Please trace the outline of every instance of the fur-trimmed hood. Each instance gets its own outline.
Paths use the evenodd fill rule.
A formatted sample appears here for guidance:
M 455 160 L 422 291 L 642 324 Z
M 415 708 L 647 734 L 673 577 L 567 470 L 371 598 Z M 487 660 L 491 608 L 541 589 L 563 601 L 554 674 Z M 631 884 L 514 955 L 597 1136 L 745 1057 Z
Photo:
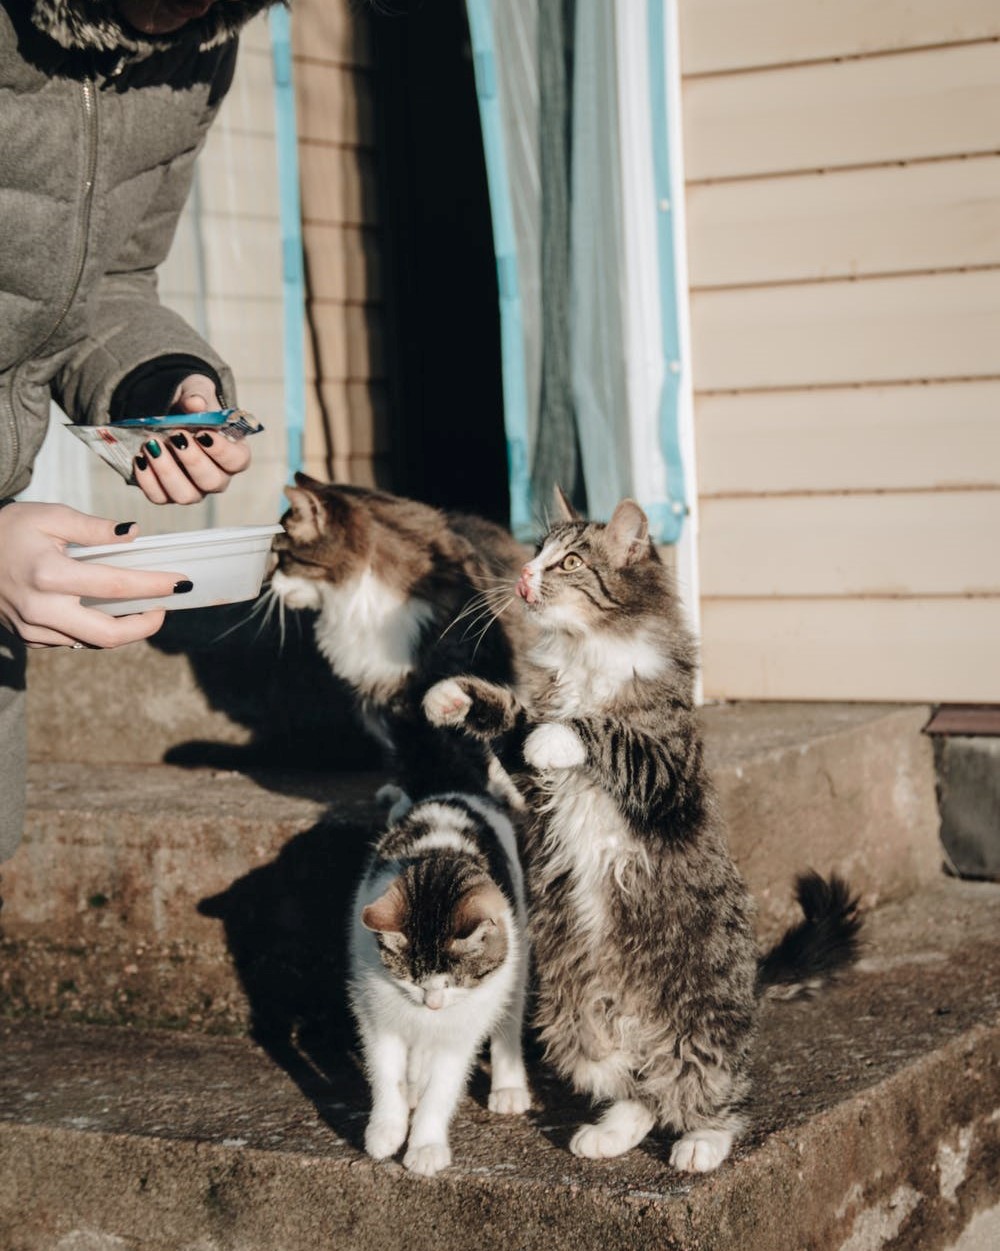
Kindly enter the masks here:
M 204 16 L 189 23 L 171 36 L 147 36 L 134 30 L 121 18 L 114 0 L 31 0 L 31 20 L 36 29 L 69 51 L 114 52 L 144 58 L 179 40 L 197 40 L 198 50 L 204 52 L 220 45 L 239 32 L 248 20 L 277 0 L 218 0 Z

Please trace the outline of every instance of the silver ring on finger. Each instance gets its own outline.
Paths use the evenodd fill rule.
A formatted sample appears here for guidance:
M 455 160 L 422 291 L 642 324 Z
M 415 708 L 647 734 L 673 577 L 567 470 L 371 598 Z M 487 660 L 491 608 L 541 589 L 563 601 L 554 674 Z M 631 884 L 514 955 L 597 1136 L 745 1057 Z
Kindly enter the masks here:
M 85 644 L 81 642 L 75 642 L 71 644 L 71 649 L 76 650 L 83 649 L 85 646 Z

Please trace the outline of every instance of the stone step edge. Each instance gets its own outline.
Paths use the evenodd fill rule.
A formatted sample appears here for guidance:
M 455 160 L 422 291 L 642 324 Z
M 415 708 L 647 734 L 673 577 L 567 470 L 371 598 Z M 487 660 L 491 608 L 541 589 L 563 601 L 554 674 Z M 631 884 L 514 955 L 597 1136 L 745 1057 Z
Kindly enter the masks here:
M 306 1251 L 328 1245 L 396 1251 L 429 1251 L 445 1242 L 456 1250 L 509 1251 L 514 1228 L 519 1251 L 551 1250 L 552 1229 L 559 1229 L 559 1245 L 726 1251 L 753 1247 L 776 1251 L 893 1245 L 930 1251 L 954 1245 L 969 1224 L 1000 1220 L 1000 1022 L 973 1027 L 870 1088 L 790 1129 L 775 1132 L 749 1155 L 692 1184 L 684 1195 L 579 1185 L 569 1173 L 560 1185 L 450 1170 L 430 1182 L 410 1176 L 396 1163 L 375 1164 L 360 1154 L 346 1160 L 221 1143 L 0 1122 L 0 1228 L 27 1251 L 55 1245 L 41 1237 L 90 1235 L 176 1251 L 209 1234 L 219 1240 L 215 1245 L 265 1251 L 286 1247 Z M 338 1232 L 350 1241 L 326 1242 Z

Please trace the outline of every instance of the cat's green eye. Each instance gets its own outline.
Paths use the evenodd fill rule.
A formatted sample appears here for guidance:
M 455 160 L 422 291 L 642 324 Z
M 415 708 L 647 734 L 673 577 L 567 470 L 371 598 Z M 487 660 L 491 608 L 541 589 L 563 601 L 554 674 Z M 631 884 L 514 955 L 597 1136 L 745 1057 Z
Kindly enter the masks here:
M 559 566 L 564 571 L 571 572 L 581 568 L 584 562 L 576 553 L 571 553 L 564 557 Z

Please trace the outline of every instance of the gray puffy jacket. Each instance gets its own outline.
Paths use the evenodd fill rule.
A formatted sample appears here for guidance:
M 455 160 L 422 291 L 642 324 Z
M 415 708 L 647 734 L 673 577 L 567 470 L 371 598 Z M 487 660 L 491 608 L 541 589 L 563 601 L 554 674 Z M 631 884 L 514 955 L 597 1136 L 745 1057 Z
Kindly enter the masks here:
M 163 356 L 204 361 L 220 379 L 226 402 L 234 402 L 233 382 L 225 365 L 180 317 L 158 304 L 155 269 L 166 255 L 191 183 L 193 163 L 234 72 L 238 29 L 270 0 L 223 0 L 172 38 L 146 38 L 121 25 L 113 0 L 0 0 L 0 498 L 25 488 L 48 423 L 50 396 L 77 422 L 106 422 L 114 392 L 134 372 Z

